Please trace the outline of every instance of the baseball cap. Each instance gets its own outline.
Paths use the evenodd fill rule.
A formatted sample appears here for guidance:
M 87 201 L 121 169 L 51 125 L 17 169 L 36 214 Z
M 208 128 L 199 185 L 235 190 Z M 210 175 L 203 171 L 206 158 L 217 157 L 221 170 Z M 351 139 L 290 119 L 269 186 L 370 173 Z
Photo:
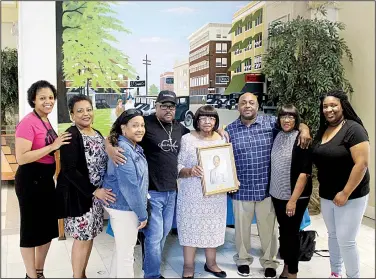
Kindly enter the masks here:
M 172 91 L 166 90 L 164 90 L 160 92 L 157 98 L 156 102 L 160 103 L 169 102 L 176 104 L 177 103 L 176 98 L 176 94 Z

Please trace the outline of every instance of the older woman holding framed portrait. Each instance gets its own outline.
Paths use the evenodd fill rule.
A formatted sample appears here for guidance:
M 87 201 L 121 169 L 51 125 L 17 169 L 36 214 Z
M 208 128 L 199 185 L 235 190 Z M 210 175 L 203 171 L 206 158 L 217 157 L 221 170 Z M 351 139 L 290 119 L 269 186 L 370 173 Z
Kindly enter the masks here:
M 202 182 L 203 168 L 199 165 L 196 154 L 198 148 L 207 147 L 224 144 L 225 140 L 219 134 L 215 132 L 218 128 L 219 124 L 219 117 L 217 112 L 210 104 L 199 108 L 196 112 L 193 125 L 196 130 L 183 136 L 181 143 L 181 149 L 178 156 L 178 167 L 179 175 L 177 205 L 177 226 L 179 239 L 179 243 L 183 246 L 184 262 L 183 278 L 193 278 L 194 274 L 194 265 L 196 248 L 205 248 L 206 262 L 204 267 L 205 271 L 211 273 L 217 277 L 227 277 L 226 273 L 219 268 L 216 262 L 216 248 L 224 244 L 225 236 L 227 204 L 227 197 L 226 193 L 222 193 L 206 196 L 203 192 Z

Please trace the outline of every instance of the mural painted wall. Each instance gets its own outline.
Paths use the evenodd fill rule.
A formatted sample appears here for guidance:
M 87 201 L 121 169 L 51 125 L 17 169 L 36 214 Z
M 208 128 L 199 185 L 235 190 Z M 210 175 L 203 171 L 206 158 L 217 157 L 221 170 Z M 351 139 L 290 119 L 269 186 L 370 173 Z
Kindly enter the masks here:
M 174 89 L 174 65 L 179 61 L 188 61 L 191 49 L 189 37 L 209 23 L 231 24 L 234 13 L 249 2 L 242 1 L 230 2 L 212 2 L 190 1 L 168 2 L 135 2 L 60 1 L 56 3 L 57 59 L 58 119 L 60 131 L 65 130 L 71 123 L 67 107 L 67 101 L 73 94 L 85 94 L 91 97 L 95 106 L 95 116 L 94 127 L 100 130 L 104 135 L 108 135 L 111 126 L 116 117 L 114 113 L 118 100 L 122 99 L 123 105 L 139 105 L 146 115 L 153 112 L 156 96 L 160 89 L 160 80 L 161 74 L 168 72 L 172 73 L 172 78 L 168 80 Z M 208 96 L 201 96 L 194 101 L 189 96 L 189 89 L 187 95 L 179 97 L 180 110 L 177 110 L 177 119 L 185 121 L 188 127 L 191 119 L 184 119 L 187 115 L 191 117 L 198 107 L 207 101 Z M 223 124 L 227 124 L 236 118 L 238 112 L 230 110 L 223 118 Z M 227 61 L 222 72 L 227 73 L 232 61 Z M 213 59 L 209 53 L 203 60 Z M 210 80 L 211 86 L 215 87 L 215 80 Z M 223 34 L 231 41 L 231 34 Z M 211 32 L 215 36 L 216 28 L 214 27 Z M 217 39 L 222 40 L 221 35 L 217 35 Z M 210 67 L 217 67 L 213 63 Z M 215 42 L 213 48 L 215 52 Z M 188 80 L 188 90 L 190 85 Z

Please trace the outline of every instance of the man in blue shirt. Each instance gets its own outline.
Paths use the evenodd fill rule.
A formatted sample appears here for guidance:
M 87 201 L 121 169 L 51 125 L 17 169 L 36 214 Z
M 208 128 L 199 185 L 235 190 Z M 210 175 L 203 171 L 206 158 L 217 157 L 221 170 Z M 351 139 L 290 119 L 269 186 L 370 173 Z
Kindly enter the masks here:
M 275 228 L 275 212 L 268 191 L 271 152 L 273 141 L 273 133 L 277 119 L 275 116 L 263 115 L 258 115 L 259 104 L 256 96 L 251 93 L 244 93 L 239 99 L 238 109 L 240 113 L 240 117 L 232 123 L 226 127 L 231 142 L 233 146 L 235 161 L 240 188 L 237 192 L 232 195 L 235 221 L 235 233 L 237 254 L 233 256 L 240 276 L 250 276 L 250 266 L 253 261 L 253 257 L 249 254 L 251 247 L 251 224 L 255 213 L 263 254 L 260 258 L 261 265 L 265 270 L 265 278 L 272 278 L 276 277 L 276 270 L 279 264 L 276 258 L 278 251 L 278 244 Z M 304 123 L 299 127 L 300 133 L 299 139 L 302 147 L 308 146 L 311 140 L 309 129 Z

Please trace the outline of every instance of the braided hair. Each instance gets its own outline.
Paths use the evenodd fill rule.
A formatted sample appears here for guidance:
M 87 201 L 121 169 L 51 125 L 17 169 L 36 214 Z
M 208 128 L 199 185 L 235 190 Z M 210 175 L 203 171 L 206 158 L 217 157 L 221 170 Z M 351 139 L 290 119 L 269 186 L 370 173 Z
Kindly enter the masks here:
M 120 135 L 122 135 L 121 125 L 125 125 L 133 118 L 137 116 L 142 116 L 142 112 L 136 109 L 132 108 L 122 112 L 122 113 L 115 121 L 112 126 L 109 137 L 108 138 L 112 146 L 117 146 L 118 144 L 118 139 Z
M 341 106 L 342 106 L 344 119 L 348 120 L 352 120 L 364 127 L 363 123 L 351 105 L 348 99 L 348 97 L 344 91 L 339 89 L 340 90 L 333 90 L 324 94 L 324 95 L 320 97 L 320 122 L 318 131 L 315 139 L 315 143 L 320 142 L 324 133 L 328 126 L 328 124 L 324 115 L 323 110 L 323 102 L 326 97 L 334 97 L 340 100 Z

